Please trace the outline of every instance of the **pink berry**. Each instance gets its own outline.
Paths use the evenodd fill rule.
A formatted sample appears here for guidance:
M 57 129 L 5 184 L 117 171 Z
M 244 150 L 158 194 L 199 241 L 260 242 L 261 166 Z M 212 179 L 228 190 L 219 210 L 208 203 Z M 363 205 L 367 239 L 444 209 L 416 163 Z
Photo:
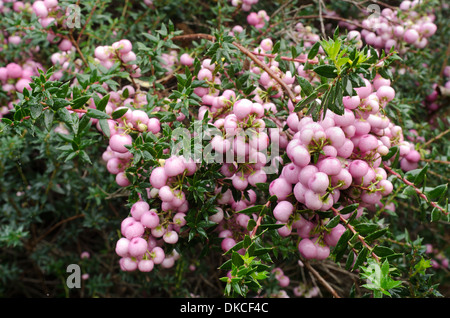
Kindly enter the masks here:
M 128 249 L 130 241 L 126 238 L 122 237 L 116 243 L 115 251 L 117 255 L 123 257 L 127 257 L 128 255 Z
M 9 63 L 6 67 L 7 73 L 9 78 L 19 78 L 22 76 L 23 72 L 23 70 L 21 66 L 15 63 Z
M 152 210 L 147 211 L 142 214 L 140 220 L 141 224 L 147 228 L 148 228 L 152 229 L 157 227 L 159 224 L 159 217 L 155 210 L 152 209 Z
M 364 134 L 366 135 L 361 136 L 358 146 L 361 151 L 364 152 L 370 151 L 376 149 L 378 145 L 378 140 L 374 135 L 368 134 Z
M 164 261 L 165 257 L 165 253 L 163 249 L 161 247 L 157 246 L 155 247 L 154 247 L 150 253 L 150 255 L 155 265 L 156 264 L 160 264 Z
M 125 258 L 121 258 L 120 263 L 121 261 L 121 268 L 126 271 L 133 271 L 137 269 L 137 261 L 134 260 L 130 257 L 123 257 Z
M 395 95 L 395 90 L 390 86 L 381 86 L 377 91 L 376 93 L 380 101 L 386 101 L 388 102 L 394 99 Z
M 411 44 L 415 42 L 419 39 L 419 33 L 414 29 L 409 29 L 405 31 L 403 35 L 403 38 L 407 43 Z
M 236 245 L 236 241 L 232 238 L 231 237 L 227 237 L 223 239 L 221 243 L 221 247 L 224 252 L 228 251 L 231 248 Z
M 350 109 L 354 109 L 358 107 L 360 105 L 361 101 L 359 96 L 357 95 L 351 97 L 349 96 L 344 96 L 343 99 L 343 104 L 345 108 Z
M 276 219 L 281 222 L 287 222 L 292 214 L 294 210 L 294 207 L 292 203 L 288 201 L 282 201 L 278 202 L 273 211 L 273 214 Z
M 137 257 L 145 254 L 148 245 L 146 240 L 141 237 L 135 237 L 130 240 L 130 242 L 128 247 L 128 251 L 130 255 L 130 256 Z
M 138 262 L 138 267 L 139 271 L 144 272 L 150 272 L 152 271 L 154 267 L 154 263 L 153 260 L 149 260 L 143 259 Z
M 174 198 L 174 194 L 169 186 L 165 185 L 159 189 L 159 190 L 158 194 L 161 200 L 165 202 L 171 202 Z
M 355 178 L 362 177 L 367 174 L 369 167 L 367 163 L 367 162 L 358 159 L 353 161 L 352 161 L 349 166 L 349 171 L 353 178 L 354 177 Z
M 58 45 L 58 48 L 62 51 L 69 51 L 72 47 L 72 43 L 71 41 L 67 39 L 63 39 Z
M 301 255 L 305 258 L 309 260 L 310 259 L 314 259 L 317 255 L 317 248 L 315 244 L 309 239 L 307 238 L 305 238 L 301 240 L 298 245 L 298 249 Z
M 147 202 L 143 201 L 138 201 L 133 204 L 130 212 L 132 216 L 136 221 L 140 221 L 142 215 L 146 212 L 150 210 L 149 204 Z
M 128 149 L 124 146 L 128 145 L 132 145 L 132 138 L 130 135 L 126 134 L 115 134 L 110 138 L 109 145 L 113 151 L 119 152 L 120 153 L 124 153 L 128 152 Z
M 172 156 L 165 161 L 164 168 L 165 174 L 169 177 L 171 177 L 179 175 L 183 173 L 186 168 L 185 163 L 185 162 L 182 157 L 176 156 Z
M 336 246 L 339 240 L 342 235 L 346 230 L 345 226 L 339 223 L 339 224 L 331 229 L 329 233 L 326 233 L 324 236 L 324 242 L 330 246 Z
M 164 242 L 166 242 L 168 244 L 175 244 L 178 240 L 178 235 L 176 231 L 168 231 L 164 233 L 163 238 Z
M 122 233 L 127 239 L 131 239 L 135 237 L 139 237 L 139 236 L 143 235 L 143 234 L 145 230 L 143 225 L 139 222 L 135 221 L 132 221 L 126 225 L 123 230 Z
M 318 162 L 317 166 L 320 172 L 322 172 L 330 176 L 338 175 L 342 168 L 342 165 L 339 159 L 334 157 L 328 157 Z
M 287 149 L 287 153 L 289 157 L 293 163 L 300 167 L 304 167 L 308 165 L 311 161 L 311 157 L 309 152 L 304 146 L 300 145 L 294 147 L 288 151 Z
M 159 189 L 163 186 L 166 185 L 168 177 L 165 171 L 165 168 L 163 167 L 155 167 L 150 176 L 150 182 L 153 187 Z
M 312 190 L 317 193 L 325 193 L 329 185 L 329 179 L 327 174 L 323 172 L 316 172 L 309 181 L 308 183 L 308 187 Z
M 308 209 L 315 210 L 319 210 L 322 208 L 323 204 L 322 199 L 321 201 L 321 196 L 320 194 L 313 191 L 314 190 L 307 189 L 305 192 L 304 196 L 305 198 L 305 204 Z
M 185 53 L 180 56 L 180 63 L 184 65 L 190 66 L 193 65 L 194 61 L 194 57 L 193 59 L 188 53 Z
M 242 119 L 248 116 L 252 111 L 253 104 L 252 101 L 251 101 L 247 99 L 241 99 L 237 101 L 236 101 L 233 107 L 233 112 L 237 117 L 238 119 Z
M 269 191 L 270 195 L 276 195 L 279 201 L 280 200 L 284 200 L 286 199 L 288 195 L 292 193 L 292 185 L 283 178 L 277 178 L 270 183 L 269 187 Z
M 34 1 L 33 6 L 32 4 L 33 11 L 36 15 L 37 17 L 42 18 L 46 18 L 48 15 L 48 11 L 47 7 L 43 1 L 37 0 L 39 1 Z

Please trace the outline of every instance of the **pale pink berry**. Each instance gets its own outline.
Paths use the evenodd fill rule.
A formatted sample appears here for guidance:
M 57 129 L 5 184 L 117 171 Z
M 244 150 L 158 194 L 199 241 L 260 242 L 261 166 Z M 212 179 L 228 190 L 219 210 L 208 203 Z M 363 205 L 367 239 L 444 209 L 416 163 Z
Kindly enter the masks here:
M 287 149 L 287 153 L 292 162 L 299 166 L 299 167 L 303 167 L 307 166 L 310 162 L 311 161 L 311 157 L 309 152 L 304 146 L 300 145 L 294 147 L 293 148 Z
M 336 246 L 339 240 L 342 235 L 346 230 L 345 226 L 339 223 L 339 224 L 331 229 L 330 232 L 329 232 L 324 235 L 324 242 L 330 246 Z
M 166 185 L 162 187 L 159 190 L 158 194 L 161 200 L 165 202 L 169 202 L 173 200 L 174 198 L 174 194 L 172 190 L 169 186 Z
M 165 258 L 165 253 L 163 249 L 161 247 L 157 246 L 155 247 L 154 247 L 150 253 L 150 256 L 155 264 L 161 264 Z
M 158 226 L 160 222 L 159 217 L 155 210 L 152 209 L 152 210 L 147 211 L 142 214 L 140 220 L 141 224 L 147 228 L 148 228 L 152 229 L 157 227 Z
M 58 48 L 62 51 L 69 51 L 72 47 L 72 43 L 71 41 L 67 39 L 63 39 L 58 45 Z
M 306 259 L 312 259 L 316 258 L 317 254 L 317 248 L 315 244 L 309 239 L 307 238 L 305 238 L 301 240 L 298 245 L 298 249 L 301 255 Z
M 172 156 L 165 161 L 164 168 L 165 174 L 169 177 L 171 177 L 179 175 L 183 173 L 186 168 L 185 163 L 185 162 L 182 157 L 178 156 Z
M 270 195 L 274 195 L 277 196 L 278 200 L 284 200 L 286 199 L 288 195 L 292 193 L 292 186 L 286 179 L 282 178 L 277 178 L 270 183 L 269 187 L 269 191 Z
M 233 112 L 236 116 L 238 119 L 242 119 L 248 116 L 252 111 L 253 106 L 253 102 L 247 99 L 241 99 L 237 101 L 236 101 L 233 107 Z
M 395 90 L 390 86 L 381 86 L 377 91 L 376 93 L 378 98 L 381 100 L 379 101 L 384 101 L 388 102 L 394 99 L 395 95 Z
M 231 237 L 227 237 L 223 239 L 221 243 L 221 247 L 224 252 L 228 251 L 231 248 L 236 245 L 236 241 L 232 238 Z
M 338 175 L 342 168 L 342 165 L 339 159 L 334 157 L 328 157 L 318 162 L 317 166 L 320 172 L 322 172 L 330 176 Z
M 315 259 L 319 260 L 323 260 L 327 258 L 330 254 L 330 250 L 329 246 L 325 245 L 318 240 L 317 239 L 314 243 L 316 247 L 316 254 Z
M 316 172 L 309 181 L 308 183 L 308 187 L 312 190 L 317 193 L 325 193 L 329 185 L 329 178 L 327 174 L 323 172 Z
M 305 192 L 304 196 L 305 200 L 305 204 L 308 209 L 315 210 L 319 210 L 322 208 L 323 204 L 322 200 L 321 199 L 321 194 L 314 192 L 313 190 L 307 189 Z
M 282 201 L 278 202 L 273 211 L 273 214 L 276 219 L 281 222 L 287 222 L 292 214 L 294 210 L 294 207 L 292 203 L 288 201 Z
M 131 183 L 129 179 L 127 177 L 124 171 L 120 171 L 116 176 L 115 180 L 118 185 L 122 187 L 126 187 L 130 185 Z
M 122 237 L 116 243 L 115 251 L 117 255 L 122 257 L 126 257 L 130 254 L 128 254 L 128 249 L 130 241 L 126 238 Z
M 123 257 L 125 258 L 121 258 L 120 263 L 121 264 L 121 268 L 125 271 L 133 271 L 137 269 L 137 261 L 134 260 L 130 257 Z
M 145 254 L 148 245 L 146 240 L 141 237 L 135 237 L 130 240 L 130 242 L 128 247 L 128 251 L 130 255 L 130 256 L 137 257 Z
M 22 76 L 23 72 L 23 70 L 21 66 L 16 63 L 9 63 L 6 67 L 7 73 L 9 78 L 19 78 Z
M 378 144 L 378 140 L 374 135 L 368 134 L 366 134 L 362 136 L 361 137 L 358 144 L 359 149 L 363 152 L 366 152 L 377 148 Z
M 172 230 L 173 231 L 168 231 L 164 233 L 163 238 L 164 242 L 166 242 L 168 244 L 175 244 L 178 240 L 178 234 L 177 232 Z
M 417 41 L 418 40 L 420 35 L 419 34 L 415 29 L 409 29 L 405 31 L 403 35 L 403 39 L 408 43 L 411 44 Z
M 343 99 L 343 104 L 345 108 L 350 109 L 354 109 L 358 107 L 360 105 L 361 101 L 359 96 L 357 95 L 351 97 L 349 96 L 344 96 Z
M 180 57 L 180 63 L 184 65 L 189 66 L 193 65 L 194 61 L 194 57 L 193 59 L 188 53 L 183 53 Z
M 368 173 L 369 167 L 367 163 L 367 162 L 358 159 L 353 161 L 352 161 L 349 166 L 349 171 L 353 178 L 354 177 L 355 178 L 362 177 Z
M 149 204 L 147 202 L 143 201 L 136 201 L 132 206 L 130 212 L 132 216 L 135 220 L 140 221 L 142 215 L 146 212 L 150 210 Z
M 143 259 L 138 262 L 138 270 L 142 272 L 150 272 L 152 271 L 154 267 L 154 263 L 153 260 Z
M 163 167 L 158 167 L 154 168 L 150 176 L 150 182 L 153 187 L 159 189 L 163 186 L 166 185 L 168 177 L 165 171 L 165 168 Z
M 111 148 L 111 150 L 121 153 L 125 153 L 129 151 L 128 150 L 125 146 L 130 145 L 132 145 L 132 138 L 130 135 L 126 134 L 116 134 L 110 137 L 109 145 Z
M 139 236 L 143 235 L 144 231 L 145 231 L 144 227 L 140 222 L 136 221 L 132 220 L 134 221 L 129 222 L 123 229 L 122 233 L 127 239 L 131 239 L 135 237 L 139 237 Z
M 39 1 L 34 1 L 33 5 L 32 6 L 33 11 L 36 15 L 37 17 L 42 18 L 46 18 L 48 15 L 48 11 L 47 7 L 43 1 L 37 0 Z

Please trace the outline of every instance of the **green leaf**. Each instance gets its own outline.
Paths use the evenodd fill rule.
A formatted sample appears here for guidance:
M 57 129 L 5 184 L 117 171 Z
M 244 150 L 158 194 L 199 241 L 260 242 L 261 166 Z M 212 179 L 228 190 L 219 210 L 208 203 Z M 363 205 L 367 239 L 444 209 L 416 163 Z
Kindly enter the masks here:
M 73 109 L 78 109 L 84 106 L 87 101 L 92 97 L 88 95 L 89 96 L 82 96 L 77 98 L 73 100 L 71 104 Z
M 125 108 L 120 108 L 114 111 L 111 116 L 113 120 L 114 119 L 117 119 L 122 117 L 129 109 L 128 107 L 123 107 Z
M 353 269 L 354 268 L 358 269 L 357 268 L 366 261 L 369 250 L 365 247 L 363 247 L 363 248 L 358 255 L 355 261 Z
M 109 119 L 112 117 L 106 113 L 97 109 L 92 108 L 88 108 L 86 115 L 91 118 L 102 119 Z
M 301 92 L 302 96 L 308 96 L 312 94 L 314 90 L 314 89 L 310 82 L 306 79 L 302 77 L 298 76 L 296 76 L 297 78 L 297 80 L 301 88 Z
M 44 125 L 47 131 L 51 131 L 49 130 L 51 129 L 53 124 L 54 112 L 52 110 L 48 109 L 44 111 Z
M 308 59 L 310 60 L 314 59 L 314 58 L 317 54 L 320 48 L 320 42 L 316 42 L 311 48 L 308 54 Z
M 104 96 L 101 100 L 96 103 L 96 109 L 100 111 L 104 111 L 108 103 L 110 97 L 109 93 L 108 95 Z
M 109 138 L 110 136 L 110 130 L 108 122 L 106 119 L 100 119 L 99 122 L 100 127 L 103 133 Z
M 445 194 L 447 192 L 448 186 L 447 184 L 442 184 L 430 190 L 426 191 L 425 192 L 426 196 L 431 200 L 435 200 L 439 198 Z
M 41 115 L 43 110 L 43 106 L 41 104 L 37 103 L 36 104 L 32 104 L 30 107 L 30 115 L 32 119 L 36 119 Z
M 339 223 L 340 219 L 340 216 L 338 215 L 334 217 L 326 224 L 326 228 L 329 229 L 336 227 Z
M 244 261 L 242 257 L 239 253 L 233 251 L 232 256 L 232 261 L 233 265 L 234 265 L 238 267 L 243 265 L 244 263 Z
M 328 78 L 333 78 L 337 77 L 337 68 L 333 65 L 321 65 L 319 66 L 318 66 L 313 69 L 318 75 Z

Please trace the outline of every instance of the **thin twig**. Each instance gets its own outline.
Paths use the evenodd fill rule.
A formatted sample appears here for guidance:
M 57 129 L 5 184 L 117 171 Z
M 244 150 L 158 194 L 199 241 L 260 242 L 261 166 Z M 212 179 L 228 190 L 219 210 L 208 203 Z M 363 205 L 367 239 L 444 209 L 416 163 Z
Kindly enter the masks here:
M 328 283 L 311 265 L 307 260 L 306 260 L 300 259 L 307 268 L 322 285 L 336 298 L 341 298 L 337 293 Z
M 386 170 L 390 173 L 395 176 L 407 185 L 412 187 L 418 195 L 422 198 L 428 203 L 435 208 L 439 210 L 446 215 L 447 215 L 449 214 L 444 209 L 434 202 L 429 200 L 427 196 L 411 182 L 406 179 L 396 172 L 390 167 L 385 164 L 383 166 L 385 170 Z

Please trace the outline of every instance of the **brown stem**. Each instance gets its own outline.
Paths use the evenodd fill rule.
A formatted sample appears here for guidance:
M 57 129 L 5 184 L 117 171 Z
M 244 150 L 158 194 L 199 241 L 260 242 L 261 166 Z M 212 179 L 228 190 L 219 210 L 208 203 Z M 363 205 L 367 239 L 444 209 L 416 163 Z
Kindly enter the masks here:
M 346 219 L 342 216 L 338 210 L 333 207 L 331 208 L 334 213 L 339 216 L 341 221 L 344 222 L 345 226 L 354 234 L 357 234 L 357 232 L 352 225 L 348 223 Z M 374 258 L 378 262 L 380 261 L 379 257 L 371 250 L 373 250 L 365 241 L 364 237 L 359 234 L 357 235 L 358 239 L 363 245 L 365 247 L 369 250 Z
M 341 298 L 337 293 L 328 283 L 310 264 L 308 261 L 302 259 L 303 264 L 307 267 L 307 268 L 330 293 L 336 298 Z
M 83 27 L 80 32 L 77 38 L 76 43 L 78 44 L 81 38 L 81 37 L 85 30 L 87 26 L 93 15 L 93 14 L 97 7 L 99 0 L 97 0 L 92 9 L 89 16 L 83 26 Z
M 434 202 L 429 200 L 427 196 L 411 182 L 406 179 L 396 172 L 391 168 L 385 164 L 383 164 L 385 170 L 387 170 L 387 171 L 395 176 L 403 182 L 414 189 L 416 193 L 428 203 L 435 208 L 436 208 L 446 215 L 448 215 L 448 212 L 447 212 L 441 207 Z

